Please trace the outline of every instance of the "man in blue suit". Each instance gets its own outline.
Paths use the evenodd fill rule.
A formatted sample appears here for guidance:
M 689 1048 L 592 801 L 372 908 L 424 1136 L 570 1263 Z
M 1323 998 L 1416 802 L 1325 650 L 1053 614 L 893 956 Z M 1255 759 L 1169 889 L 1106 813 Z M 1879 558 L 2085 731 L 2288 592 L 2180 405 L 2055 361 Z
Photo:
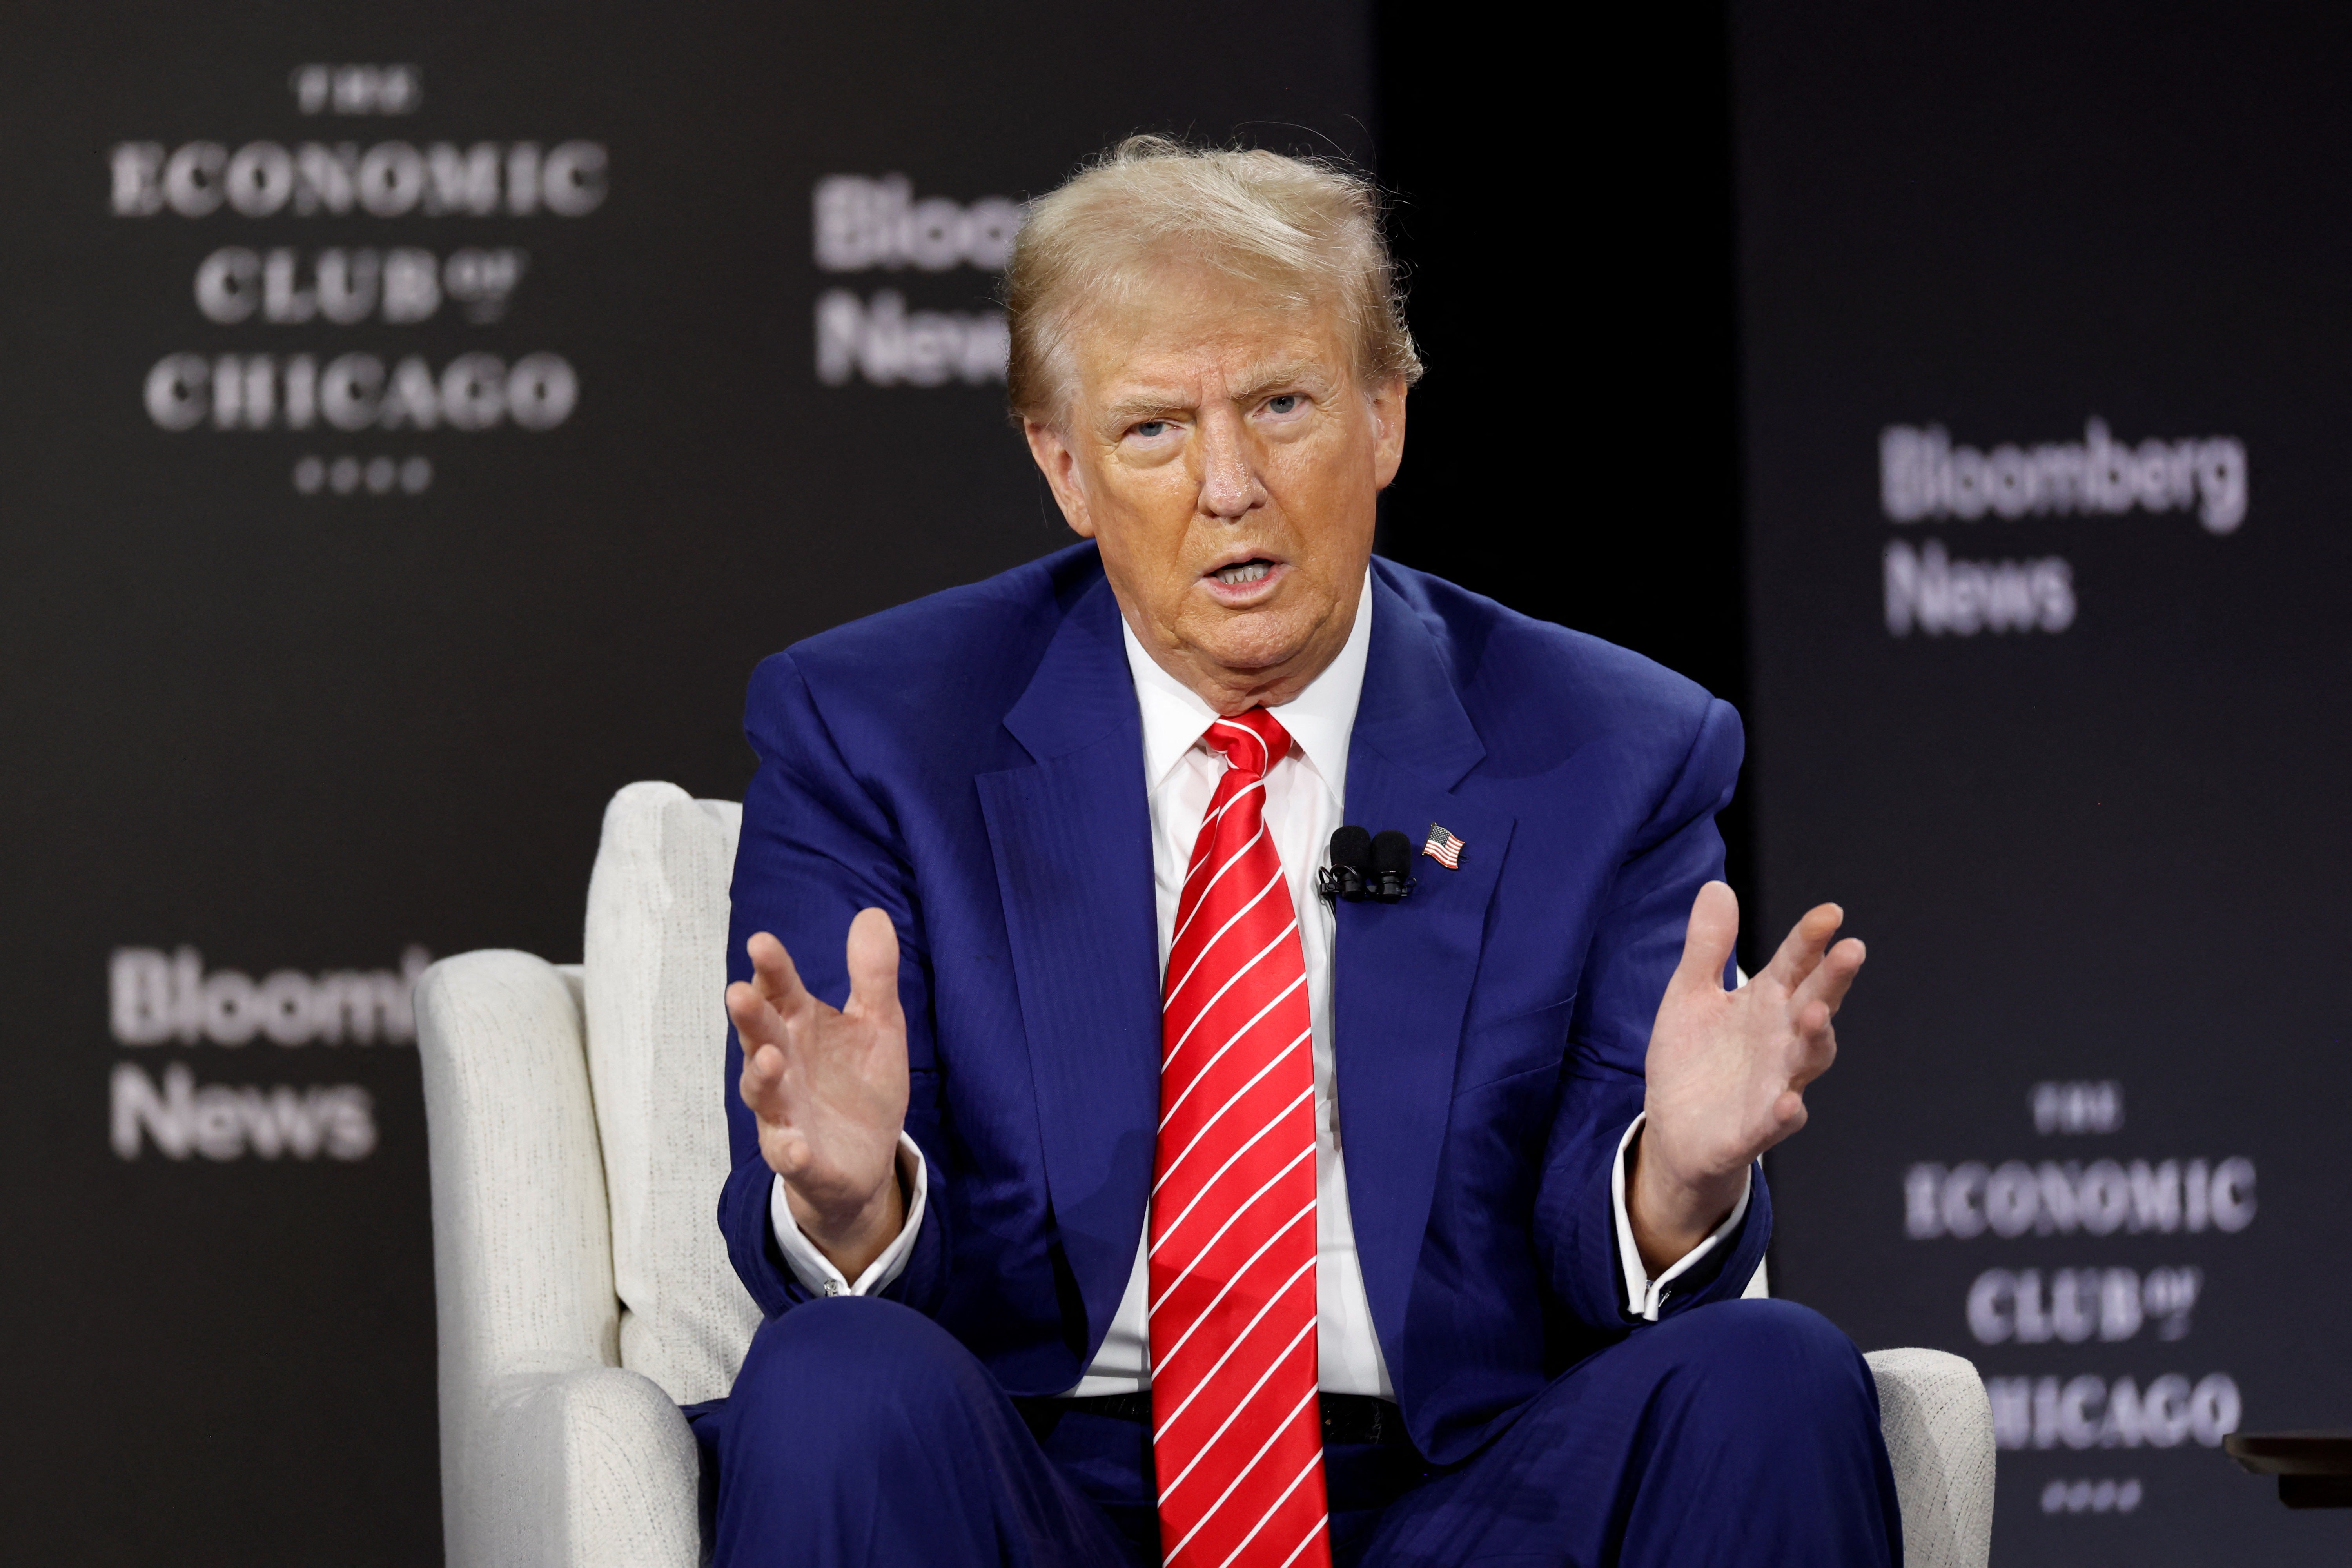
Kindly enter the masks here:
M 1751 984 L 1730 987 L 1737 917 L 1712 817 L 1732 793 L 1742 744 L 1734 711 L 1650 662 L 1370 556 L 1376 496 L 1400 465 L 1413 359 L 1369 189 L 1319 164 L 1136 140 L 1034 206 L 1008 276 L 1013 408 L 1080 544 L 1002 576 L 838 628 L 767 660 L 752 682 L 746 727 L 758 754 L 733 887 L 731 1172 L 719 1213 L 734 1265 L 767 1315 L 726 1405 L 698 1422 L 718 1456 L 720 1564 L 1255 1563 L 1889 1563 L 1901 1533 L 1870 1375 L 1849 1342 L 1803 1308 L 1739 1298 L 1765 1253 L 1771 1209 L 1756 1156 L 1802 1124 L 1802 1090 L 1834 1055 L 1832 1019 L 1864 956 L 1831 905 L 1809 912 Z M 1223 811 L 1252 813 L 1248 853 L 1275 858 L 1302 1031 L 1288 1068 L 1310 1078 L 1313 1238 L 1306 1380 L 1322 1450 L 1234 1546 L 1172 1528 L 1170 1409 L 1149 1392 L 1173 1349 L 1150 1253 L 1164 1142 L 1164 965 Z M 1412 829 L 1415 881 L 1404 899 L 1319 896 L 1332 828 Z M 1564 434 L 1496 393 L 1496 443 L 1533 464 Z M 1250 1494 L 1253 1456 L 1210 1457 L 1234 1479 L 1195 1515 Z M 1259 1421 L 1276 1360 L 1215 1429 Z M 1272 742 L 1255 764 L 1216 738 L 1244 719 Z M 1299 1539 L 1263 1527 L 1304 1495 Z M 1255 1317 L 1222 1335 L 1220 1366 L 1249 1342 Z

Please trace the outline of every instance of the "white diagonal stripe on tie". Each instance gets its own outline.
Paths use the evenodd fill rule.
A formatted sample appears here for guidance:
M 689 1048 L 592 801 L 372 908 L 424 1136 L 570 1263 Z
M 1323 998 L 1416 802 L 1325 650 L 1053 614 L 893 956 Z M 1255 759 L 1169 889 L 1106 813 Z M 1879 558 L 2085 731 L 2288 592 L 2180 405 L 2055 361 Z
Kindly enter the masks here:
M 1215 947 L 1220 940 L 1273 889 L 1283 885 L 1283 877 L 1278 864 L 1274 875 L 1255 894 L 1204 942 L 1181 977 L 1165 987 L 1165 999 L 1172 1000 Z M 1287 930 L 1296 930 L 1296 915 Z M 1226 988 L 1220 987 L 1219 995 Z
M 1284 1297 L 1291 1292 L 1291 1288 L 1315 1269 L 1315 1260 L 1308 1257 L 1289 1278 L 1282 1280 L 1282 1288 L 1265 1298 L 1265 1305 L 1261 1305 L 1242 1326 L 1242 1331 L 1225 1342 L 1225 1352 L 1209 1364 L 1209 1370 L 1200 1375 L 1200 1382 L 1192 1385 L 1192 1392 L 1186 1395 L 1163 1417 L 1155 1417 L 1151 1424 L 1158 1427 L 1173 1427 L 1178 1417 L 1193 1406 L 1192 1402 L 1200 1399 L 1200 1392 L 1216 1381 L 1216 1375 L 1225 1369 L 1225 1362 L 1233 1358 L 1233 1352 L 1237 1352 L 1266 1316 Z M 1183 1340 L 1177 1340 L 1169 1348 L 1169 1354 L 1160 1359 L 1160 1368 L 1166 1372 L 1170 1362 L 1176 1358 L 1176 1352 L 1183 1349 Z M 1250 1256 L 1234 1279 L 1249 1271 L 1249 1265 L 1265 1255 L 1265 1246 L 1273 1246 L 1273 1239 L 1267 1239 L 1267 1243 Z M 1192 1337 L 1192 1328 L 1201 1328 L 1199 1323 L 1193 1323 L 1192 1328 L 1185 1328 L 1185 1341 Z M 1315 1326 L 1315 1318 L 1307 1319 L 1307 1326 Z M 1275 1363 L 1282 1363 L 1282 1356 L 1275 1356 Z M 1223 1300 L 1223 1293 L 1218 1293 L 1218 1300 Z M 1291 1226 L 1299 1222 L 1291 1217 Z M 1281 1229 L 1289 1229 L 1288 1224 Z
M 1206 864 L 1213 838 L 1213 828 L 1223 817 L 1244 799 L 1264 790 L 1263 779 L 1246 783 L 1227 803 L 1208 812 L 1197 838 L 1192 859 L 1188 861 L 1184 887 L 1188 888 L 1202 868 Z
M 1264 1302 L 1250 1321 L 1228 1343 L 1224 1352 L 1202 1377 L 1190 1394 L 1162 1421 L 1155 1417 L 1155 1426 L 1171 1426 L 1210 1383 L 1266 1313 L 1277 1304 L 1297 1280 L 1315 1268 L 1315 1260 L 1311 1258 Z M 1159 1361 L 1163 1372 L 1199 1326 L 1197 1320 Z M 1235 1279 L 1242 1278 L 1274 1242 L 1273 1237 L 1236 1272 Z M 1276 1234 L 1281 1235 L 1310 1210 L 1303 1210 Z M 1214 1300 L 1221 1305 L 1223 1294 L 1233 1287 L 1230 1280 Z
M 1272 1519 L 1290 1496 L 1321 1461 L 1319 1448 L 1242 1540 L 1217 1567 L 1223 1568 L 1232 1563 Z M 1307 1542 L 1303 1541 L 1285 1561 L 1286 1564 Z M 1321 1529 L 1328 1515 L 1318 1519 L 1314 1529 Z M 1310 1530 L 1307 1540 L 1312 1540 L 1314 1530 Z
M 1192 1091 L 1233 1047 L 1251 1033 L 1266 1016 L 1304 984 L 1303 974 L 1238 1028 L 1186 1082 L 1183 1089 L 1160 1118 L 1157 1131 L 1164 1132 L 1172 1118 Z M 1298 1042 L 1295 1038 L 1290 1045 L 1273 1054 L 1273 1061 L 1279 1063 Z M 1163 1063 L 1163 1092 L 1165 1085 L 1167 1065 L 1172 1062 L 1175 1052 L 1171 1048 Z M 1301 1037 L 1311 1037 L 1311 1027 Z
M 1244 977 L 1264 959 L 1279 949 L 1297 931 L 1296 919 L 1266 946 L 1253 956 L 1204 1003 L 1174 1044 L 1169 1047 L 1163 1056 L 1163 1077 L 1168 1062 L 1188 1039 L 1191 1032 L 1197 1027 L 1225 993 Z
M 1297 1038 L 1281 1051 L 1273 1054 L 1263 1067 L 1246 1082 L 1235 1090 L 1231 1097 L 1195 1131 L 1192 1138 L 1167 1166 L 1153 1185 L 1152 1195 L 1156 1196 L 1160 1188 L 1199 1142 L 1247 1092 L 1276 1068 L 1281 1066 L 1289 1050 L 1296 1048 L 1299 1041 L 1308 1037 L 1311 1030 Z M 1160 1130 L 1164 1131 L 1169 1119 L 1176 1112 L 1223 1057 L 1257 1020 L 1254 1018 L 1208 1062 L 1188 1085 L 1177 1102 L 1161 1120 Z
M 1273 1433 L 1235 1476 L 1216 1500 L 1211 1504 L 1190 1531 L 1166 1555 L 1167 1561 L 1172 1561 L 1193 1536 L 1215 1516 L 1218 1510 L 1238 1487 L 1271 1447 L 1285 1435 L 1289 1425 L 1306 1406 L 1317 1397 L 1318 1390 L 1310 1386 L 1307 1394 L 1276 1426 Z
M 1209 1298 L 1209 1310 L 1225 1305 L 1225 1296 L 1238 1284 L 1242 1284 L 1242 1279 L 1252 1268 L 1255 1268 L 1259 1258 L 1265 1255 L 1265 1248 L 1285 1234 L 1288 1234 L 1292 1225 L 1298 1225 L 1298 1221 L 1315 1212 L 1315 1204 L 1309 1204 L 1274 1229 L 1276 1234 L 1258 1244 L 1258 1250 L 1255 1250 L 1240 1269 L 1235 1269 L 1233 1277 L 1216 1289 L 1216 1294 Z M 1176 1291 L 1176 1286 L 1181 1286 L 1200 1263 L 1200 1259 L 1211 1246 L 1215 1246 L 1219 1237 L 1223 1237 L 1226 1228 L 1233 1225 L 1233 1220 L 1225 1220 L 1225 1227 L 1221 1227 L 1214 1237 L 1209 1237 L 1209 1245 L 1201 1249 L 1188 1265 L 1183 1265 L 1183 1271 L 1176 1276 L 1162 1295 L 1173 1295 Z M 1169 1344 L 1169 1356 L 1172 1356 L 1183 1346 L 1183 1342 L 1192 1337 L 1192 1333 L 1209 1315 L 1209 1311 L 1202 1311 L 1180 1335 L 1176 1335 L 1176 1344 Z M 1265 1195 L 1265 1187 L 1274 1187 L 1275 1183 L 1266 1183 L 1265 1187 L 1260 1187 L 1249 1196 L 1249 1204 L 1241 1205 L 1245 1209 Z M 1275 1180 L 1280 1180 L 1289 1173 L 1289 1166 L 1285 1166 L 1275 1174 Z M 1150 1306 L 1150 1317 L 1160 1317 L 1160 1302 L 1153 1302 Z M 1152 1248 L 1152 1261 L 1160 1258 L 1160 1248 Z M 1292 1166 L 1298 1163 L 1295 1158 Z M 1168 1356 L 1162 1356 L 1163 1362 Z
M 1212 1309 L 1221 1306 L 1225 1297 L 1276 1242 L 1303 1217 L 1314 1211 L 1311 1205 L 1299 1211 L 1275 1231 L 1219 1289 L 1211 1301 Z M 1207 1318 L 1205 1313 L 1192 1322 L 1160 1359 L 1163 1365 L 1176 1354 Z M 1267 1299 L 1269 1303 L 1279 1299 L 1283 1291 L 1278 1290 Z
M 1192 900 L 1192 908 L 1171 937 L 1170 947 L 1172 952 L 1205 903 L 1207 894 L 1225 874 L 1265 836 L 1266 830 L 1262 823 L 1258 834 L 1234 853 L 1202 888 L 1200 897 Z
M 1261 1196 L 1294 1167 L 1303 1159 L 1312 1154 L 1313 1151 L 1312 1146 L 1295 1158 L 1281 1171 L 1276 1173 L 1275 1177 L 1270 1179 L 1265 1185 L 1262 1187 L 1248 1200 L 1237 1209 L 1235 1215 L 1228 1218 L 1226 1225 L 1220 1229 L 1186 1265 L 1184 1268 L 1161 1294 L 1163 1296 L 1172 1294 L 1177 1286 L 1181 1285 L 1199 1261 L 1200 1258 L 1221 1238 L 1226 1229 Z M 1156 1316 L 1163 1301 L 1153 1301 L 1149 1310 L 1149 1316 Z M 1294 1215 L 1291 1221 L 1287 1222 L 1276 1231 L 1277 1235 L 1287 1231 L 1291 1224 L 1295 1224 L 1298 1215 Z M 1150 1256 L 1154 1260 L 1158 1258 L 1159 1245 L 1156 1241 L 1151 1247 Z M 1311 1203 L 1300 1211 L 1301 1215 L 1312 1211 L 1313 1205 Z M 1221 1301 L 1224 1291 L 1221 1290 L 1215 1301 Z M 1229 1280 L 1225 1289 L 1230 1289 L 1233 1281 Z M 1192 1327 L 1198 1327 L 1197 1321 Z M 1187 1336 L 1192 1330 L 1187 1328 Z M 1260 1249 L 1262 1254 L 1264 1249 L 1263 1245 Z
M 1328 1525 L 1328 1514 L 1317 1516 L 1307 1533 L 1276 1568 L 1287 1568 Z
M 1181 1211 L 1160 1230 L 1159 1240 L 1152 1249 L 1155 1254 L 1196 1207 L 1213 1190 L 1221 1177 L 1256 1143 L 1279 1128 L 1285 1119 L 1313 1096 L 1312 1084 L 1268 1121 L 1266 1124 L 1234 1152 L 1223 1163 L 1201 1184 L 1200 1189 Z M 1256 1198 L 1257 1194 L 1254 1194 L 1227 1222 L 1228 1227 Z M 1201 1248 L 1203 1254 L 1223 1233 L 1223 1226 Z M 1314 1153 L 1313 1142 L 1310 1139 L 1308 1146 L 1302 1153 L 1302 1157 Z M 1196 1264 L 1201 1254 L 1196 1253 L 1192 1262 Z M 1184 1273 L 1189 1274 L 1192 1265 L 1188 1264 Z M 1298 1163 L 1295 1157 L 1291 1164 Z M 1259 1194 L 1266 1189 L 1261 1187 Z
M 1316 1329 L 1316 1321 L 1311 1316 L 1281 1352 L 1269 1360 L 1252 1386 L 1237 1399 L 1215 1430 L 1201 1442 L 1192 1459 L 1175 1478 L 1160 1489 L 1160 1497 L 1171 1495 L 1205 1458 L 1234 1423 L 1246 1411 L 1249 1402 L 1277 1371 L 1303 1340 Z M 1171 1426 L 1175 1418 L 1172 1412 L 1164 1424 Z

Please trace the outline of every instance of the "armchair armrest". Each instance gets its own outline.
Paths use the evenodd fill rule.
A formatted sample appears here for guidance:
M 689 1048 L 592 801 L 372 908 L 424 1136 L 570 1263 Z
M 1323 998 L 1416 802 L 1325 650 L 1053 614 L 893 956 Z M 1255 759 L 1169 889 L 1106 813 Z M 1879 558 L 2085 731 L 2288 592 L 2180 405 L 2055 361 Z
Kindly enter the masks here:
M 418 1039 L 427 1117 L 435 1255 L 445 1542 L 453 1568 L 541 1563 L 693 1563 L 697 1555 L 693 1441 L 679 1413 L 650 1381 L 619 1369 L 619 1330 L 606 1186 L 584 1053 L 576 978 L 520 952 L 478 952 L 446 960 L 428 970 L 416 989 Z
M 1902 1511 L 1906 1568 L 1983 1568 L 1988 1563 L 1994 1498 L 1995 1443 L 1989 1399 L 1974 1365 L 1959 1356 L 1927 1349 L 1895 1349 L 1871 1352 L 1865 1357 L 1876 1383 L 1882 1410 L 1882 1430 L 1895 1479 Z
M 479 1561 L 499 1564 L 541 1563 L 566 1568 L 697 1568 L 703 1557 L 698 1500 L 702 1458 L 680 1410 L 650 1377 L 620 1368 L 600 1367 L 556 1375 L 515 1374 L 499 1381 L 495 1470 L 482 1479 L 503 1490 L 496 1551 Z

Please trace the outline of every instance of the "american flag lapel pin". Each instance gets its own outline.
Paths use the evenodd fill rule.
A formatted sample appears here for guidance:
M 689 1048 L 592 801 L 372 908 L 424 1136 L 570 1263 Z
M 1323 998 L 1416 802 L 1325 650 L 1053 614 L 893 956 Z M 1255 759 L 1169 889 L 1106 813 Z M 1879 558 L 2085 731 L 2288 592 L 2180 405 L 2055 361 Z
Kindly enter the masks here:
M 1460 855 L 1464 847 L 1463 840 L 1440 825 L 1433 823 L 1430 826 L 1428 837 L 1422 848 L 1422 854 L 1437 861 L 1448 869 L 1458 869 Z

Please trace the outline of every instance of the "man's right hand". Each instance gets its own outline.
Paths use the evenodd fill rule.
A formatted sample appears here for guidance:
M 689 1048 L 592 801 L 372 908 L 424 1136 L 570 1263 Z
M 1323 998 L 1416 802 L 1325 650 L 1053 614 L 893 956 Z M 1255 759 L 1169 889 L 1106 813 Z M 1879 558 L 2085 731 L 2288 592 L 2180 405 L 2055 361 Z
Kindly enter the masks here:
M 845 950 L 852 991 L 846 1007 L 836 1011 L 806 990 L 782 944 L 772 933 L 758 932 L 746 943 L 755 978 L 729 985 L 724 1000 L 745 1052 L 739 1093 L 756 1117 L 762 1156 L 783 1179 L 793 1218 L 808 1239 L 849 1279 L 856 1280 L 903 1228 L 904 1205 L 897 1172 L 898 1149 L 909 1096 L 905 1020 L 898 995 L 898 944 L 890 920 L 882 910 L 866 908 L 851 923 Z

